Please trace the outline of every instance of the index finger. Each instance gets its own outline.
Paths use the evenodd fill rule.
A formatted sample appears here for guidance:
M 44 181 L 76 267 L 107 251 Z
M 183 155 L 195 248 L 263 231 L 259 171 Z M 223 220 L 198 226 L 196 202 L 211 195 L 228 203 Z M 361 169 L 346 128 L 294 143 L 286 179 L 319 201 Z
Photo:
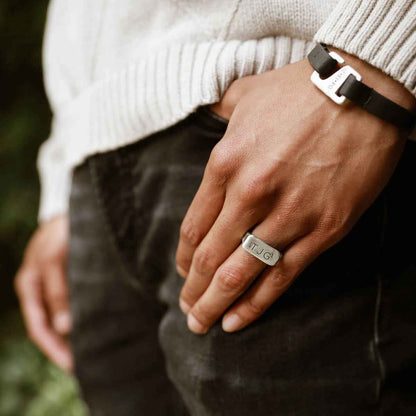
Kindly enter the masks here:
M 181 224 L 178 247 L 176 253 L 176 261 L 178 272 L 182 277 L 186 277 L 191 265 L 194 251 L 213 225 L 223 206 L 225 198 L 225 187 L 216 182 L 206 171 L 198 190 L 195 195 Z

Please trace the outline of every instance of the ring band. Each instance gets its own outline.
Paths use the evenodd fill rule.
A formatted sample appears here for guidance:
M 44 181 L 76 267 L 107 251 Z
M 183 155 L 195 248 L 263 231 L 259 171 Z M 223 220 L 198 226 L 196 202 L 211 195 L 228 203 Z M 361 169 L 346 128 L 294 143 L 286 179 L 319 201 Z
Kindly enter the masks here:
M 242 239 L 242 245 L 245 250 L 260 260 L 268 265 L 273 266 L 278 262 L 282 255 L 280 251 L 274 248 L 263 241 L 249 232 L 246 232 Z

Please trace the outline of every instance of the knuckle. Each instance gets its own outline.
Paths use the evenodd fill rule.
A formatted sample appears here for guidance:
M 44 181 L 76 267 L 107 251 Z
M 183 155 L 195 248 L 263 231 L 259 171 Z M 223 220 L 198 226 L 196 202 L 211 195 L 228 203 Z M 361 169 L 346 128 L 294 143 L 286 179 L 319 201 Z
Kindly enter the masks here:
M 207 327 L 211 325 L 211 323 L 215 321 L 216 317 L 213 311 L 213 309 L 201 304 L 199 305 L 195 305 L 195 306 L 192 310 L 192 314 L 202 325 Z
M 249 318 L 254 317 L 260 316 L 261 315 L 265 312 L 266 308 L 266 306 L 259 303 L 252 298 L 250 296 L 246 301 L 246 305 L 247 313 Z
M 229 291 L 234 292 L 242 290 L 246 286 L 247 279 L 243 271 L 237 268 L 224 268 L 219 270 L 218 274 L 217 279 L 220 289 L 227 292 Z
M 188 266 L 184 266 L 183 262 L 176 261 L 176 270 L 178 274 L 184 278 L 186 277 L 189 272 L 189 268 Z
M 206 275 L 211 273 L 215 270 L 216 266 L 216 260 L 214 255 L 209 251 L 205 249 L 198 248 L 194 254 L 193 265 L 197 273 L 202 275 Z
M 189 272 L 189 270 L 191 262 L 192 259 L 185 255 L 186 254 L 182 251 L 177 250 L 175 257 L 176 267 L 181 269 L 186 272 Z
M 292 280 L 292 276 L 280 270 L 276 270 L 275 272 L 270 275 L 270 281 L 273 286 L 275 290 L 279 291 L 289 286 Z
M 189 220 L 182 222 L 182 224 L 180 230 L 180 235 L 181 239 L 191 246 L 196 247 L 202 239 L 202 237 L 201 233 L 193 223 Z
M 255 203 L 260 200 L 261 200 L 269 194 L 269 187 L 270 183 L 267 175 L 263 174 L 262 176 L 261 174 L 249 178 L 244 181 L 240 187 L 238 198 L 239 203 L 245 205 Z
M 201 293 L 198 292 L 196 288 L 191 285 L 187 284 L 188 282 L 184 285 L 184 286 L 181 292 L 180 297 L 183 301 L 185 301 L 188 305 L 193 306 L 194 304 L 201 294 Z
M 305 198 L 302 191 L 293 191 L 290 195 L 283 199 L 279 206 L 279 210 L 284 218 L 293 218 L 295 215 L 299 217 L 299 206 L 304 208 L 308 206 L 305 202 Z M 302 216 L 306 217 L 308 211 L 304 211 Z
M 221 143 L 216 145 L 211 152 L 209 160 L 206 167 L 208 174 L 218 182 L 225 183 L 228 178 L 231 174 L 233 170 L 234 161 L 233 154 Z
M 350 216 L 346 213 L 343 210 L 337 211 L 328 212 L 321 220 L 317 228 L 324 239 L 336 242 L 346 235 L 350 227 Z

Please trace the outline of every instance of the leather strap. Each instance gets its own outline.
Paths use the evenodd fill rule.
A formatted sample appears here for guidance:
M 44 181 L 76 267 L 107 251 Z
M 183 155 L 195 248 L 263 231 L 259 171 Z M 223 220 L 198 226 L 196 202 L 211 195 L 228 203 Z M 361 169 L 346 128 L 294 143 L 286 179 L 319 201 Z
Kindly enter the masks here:
M 354 102 L 358 104 L 369 112 L 381 118 L 390 123 L 402 128 L 411 129 L 416 120 L 416 116 L 406 109 L 395 103 L 355 78 L 353 75 L 350 75 L 339 90 L 339 93 Z
M 318 72 L 321 78 L 325 78 L 332 74 L 335 70 L 338 64 L 336 60 L 329 55 L 329 50 L 325 44 L 317 44 L 308 55 L 308 59 L 313 68 Z
M 351 74 L 338 90 L 338 93 L 359 105 L 364 109 L 376 116 L 400 128 L 409 129 L 416 129 L 416 115 L 403 107 L 395 103 L 358 80 Z M 338 62 L 330 56 L 327 46 L 323 44 L 318 44 L 310 53 L 308 56 L 309 61 L 314 69 L 318 72 L 321 78 L 325 78 L 332 74 L 337 68 Z

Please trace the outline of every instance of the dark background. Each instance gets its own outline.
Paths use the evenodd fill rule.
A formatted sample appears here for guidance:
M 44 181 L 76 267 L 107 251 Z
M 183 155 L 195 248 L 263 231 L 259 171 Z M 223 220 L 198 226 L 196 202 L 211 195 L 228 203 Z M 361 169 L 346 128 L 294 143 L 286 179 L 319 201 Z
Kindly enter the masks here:
M 0 69 L 1 88 L 0 93 L 0 166 L 1 170 L 0 181 L 1 196 L 0 201 L 0 313 L 16 306 L 17 302 L 12 289 L 13 277 L 20 261 L 25 244 L 35 227 L 38 204 L 39 186 L 36 168 L 36 156 L 39 145 L 48 135 L 51 116 L 42 83 L 41 58 L 41 44 L 46 13 L 47 0 L 6 1 L 2 0 L 0 4 L 0 34 L 1 38 Z
M 0 0 L 0 198 L 0 416 L 84 416 L 86 411 L 78 396 L 77 386 L 73 379 L 48 362 L 36 347 L 27 339 L 13 288 L 13 278 L 21 260 L 25 245 L 36 227 L 39 196 L 39 185 L 36 163 L 37 152 L 40 144 L 48 137 L 51 115 L 43 86 L 41 60 L 41 47 L 48 1 L 44 0 Z

